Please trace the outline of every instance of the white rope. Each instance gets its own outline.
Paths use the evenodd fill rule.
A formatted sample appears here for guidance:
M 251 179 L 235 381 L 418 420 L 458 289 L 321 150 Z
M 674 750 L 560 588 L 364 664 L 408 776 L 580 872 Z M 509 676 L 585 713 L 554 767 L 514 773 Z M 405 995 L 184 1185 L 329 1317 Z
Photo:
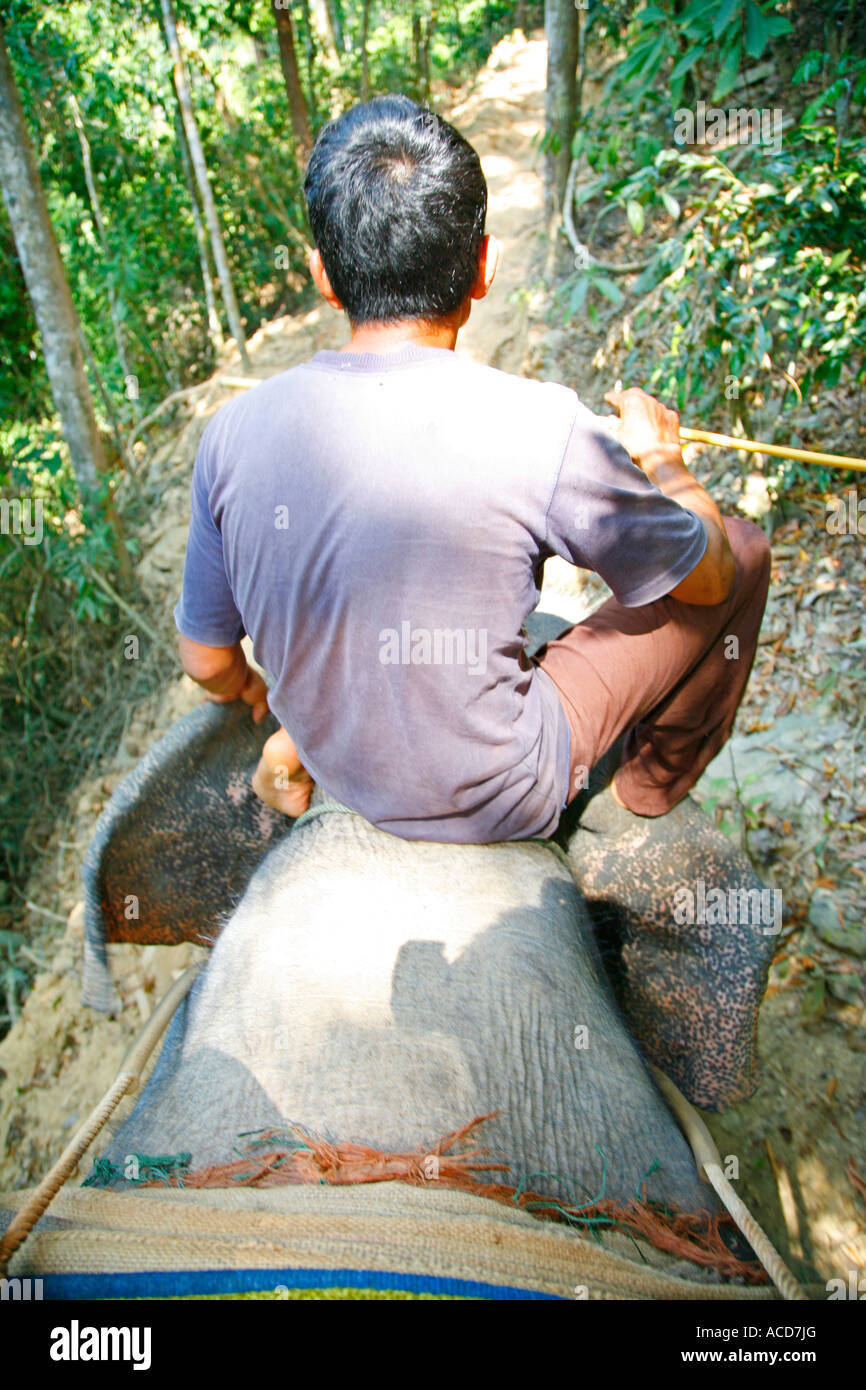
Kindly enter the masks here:
M 784 1298 L 789 1301 L 807 1300 L 805 1294 L 763 1230 L 749 1211 L 723 1172 L 720 1156 L 710 1133 L 703 1120 L 670 1079 L 656 1067 L 649 1063 L 649 1068 L 692 1148 L 700 1175 L 712 1186 Z
M 179 1005 L 189 992 L 201 969 L 200 962 L 189 967 L 168 990 L 132 1043 L 125 1056 L 114 1081 L 25 1204 L 10 1223 L 0 1244 L 0 1277 L 5 1275 L 9 1259 L 24 1241 L 75 1168 L 81 1158 L 124 1096 L 137 1088 L 143 1067 Z

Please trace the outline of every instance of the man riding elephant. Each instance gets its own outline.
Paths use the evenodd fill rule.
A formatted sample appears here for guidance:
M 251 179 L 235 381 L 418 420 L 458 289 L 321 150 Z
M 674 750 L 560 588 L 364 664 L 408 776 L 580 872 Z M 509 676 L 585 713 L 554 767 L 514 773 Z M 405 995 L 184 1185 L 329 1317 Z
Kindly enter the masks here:
M 400 95 L 356 107 L 323 128 L 310 160 L 305 185 L 315 243 L 309 268 L 325 300 L 348 315 L 352 338 L 341 351 L 323 351 L 224 407 L 204 432 L 193 475 L 191 527 L 177 621 L 185 670 L 217 701 L 244 700 L 260 720 L 269 705 L 282 727 L 266 744 L 253 786 L 261 797 L 293 817 L 306 809 L 314 781 L 378 828 L 410 840 L 481 843 L 550 836 L 598 759 L 624 734 L 622 757 L 606 795 L 637 817 L 660 817 L 682 800 L 729 735 L 753 660 L 768 584 L 769 552 L 762 530 L 743 519 L 725 519 L 682 462 L 677 415 L 638 389 L 607 393 L 620 415 L 600 419 L 567 387 L 514 377 L 456 355 L 457 333 L 493 283 L 500 247 L 485 231 L 486 184 L 476 152 L 446 121 Z M 543 561 L 554 553 L 603 576 L 615 597 L 528 659 L 522 626 L 538 601 Z M 246 632 L 271 680 L 270 690 L 248 665 L 239 641 Z
M 151 939 L 215 938 L 211 964 L 177 1015 L 153 1079 L 108 1156 L 188 1150 L 199 1168 L 228 1163 L 239 1132 L 296 1123 L 328 1140 L 402 1153 L 485 1115 L 485 1139 L 513 1177 L 536 1173 L 550 1194 L 625 1202 L 643 1193 L 686 1211 L 707 1205 L 689 1155 L 636 1050 L 661 1065 L 697 1104 L 722 1109 L 755 1089 L 755 1020 L 773 944 L 753 921 L 683 927 L 671 911 L 679 885 L 701 875 L 747 896 L 758 889 L 752 868 L 686 796 L 729 734 L 754 655 L 768 581 L 768 545 L 753 524 L 724 519 L 682 462 L 676 415 L 639 390 L 609 394 L 621 416 L 600 421 L 565 386 L 516 378 L 455 355 L 457 333 L 493 281 L 499 248 L 485 232 L 486 188 L 477 155 L 448 123 L 399 96 L 358 107 L 324 128 L 309 163 L 306 187 L 316 245 L 310 268 L 323 295 L 349 316 L 352 340 L 262 384 L 218 413 L 203 436 L 193 475 L 190 535 L 177 618 L 184 666 L 218 705 L 242 701 L 218 728 L 201 713 L 165 738 L 106 820 L 87 861 L 92 958 L 98 965 L 102 931 L 116 938 L 120 901 L 133 892 Z M 615 595 L 584 623 L 529 636 L 545 558 L 556 554 L 600 573 Z M 271 686 L 247 665 L 240 639 L 248 633 Z M 94 967 L 93 998 L 105 988 Z

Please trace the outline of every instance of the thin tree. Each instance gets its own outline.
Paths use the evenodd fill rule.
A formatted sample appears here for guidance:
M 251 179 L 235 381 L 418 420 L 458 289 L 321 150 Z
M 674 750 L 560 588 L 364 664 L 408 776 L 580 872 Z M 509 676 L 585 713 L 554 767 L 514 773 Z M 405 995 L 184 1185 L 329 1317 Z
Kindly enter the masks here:
M 292 22 L 285 0 L 272 0 L 272 9 L 276 24 L 281 65 L 289 104 L 293 134 L 305 157 L 310 153 L 313 143 L 309 123 L 307 108 L 300 80 Z
M 369 26 L 370 0 L 363 0 L 361 39 L 361 66 L 362 70 L 361 85 L 361 101 L 367 101 L 369 90 L 368 53 L 367 49 Z
M 109 308 L 117 356 L 123 378 L 125 382 L 133 375 L 130 363 L 124 325 L 125 306 L 115 284 L 114 272 L 111 263 L 111 251 L 101 202 L 94 175 L 91 148 L 76 96 L 70 89 L 68 95 L 69 104 L 81 151 L 84 174 L 101 253 L 105 261 Z M 135 416 L 140 413 L 135 403 L 137 396 L 133 401 L 133 409 Z
M 307 94 L 308 110 L 314 120 L 318 117 L 315 89 L 315 71 L 316 43 L 311 13 L 308 0 L 300 0 L 300 9 L 303 20 L 305 64 L 307 77 L 308 90 Z
M 417 85 L 421 88 L 423 77 L 422 48 L 422 30 L 421 17 L 417 10 L 413 10 L 411 20 L 412 42 L 413 60 L 416 72 Z
M 579 33 L 577 9 L 573 0 L 545 0 L 545 26 L 548 48 L 545 112 L 548 143 L 545 156 L 545 211 L 549 235 L 553 235 L 561 213 L 571 159 L 571 149 L 576 123 L 576 71 L 578 59 Z
M 422 24 L 420 35 L 419 52 L 419 74 L 421 90 L 425 103 L 429 102 L 431 90 L 430 50 L 433 33 L 438 19 L 438 6 L 434 4 L 427 19 L 426 24 Z
M 202 206 L 217 274 L 219 278 L 230 331 L 235 339 L 243 363 L 246 367 L 250 366 L 240 314 L 233 286 L 227 257 L 199 132 L 193 108 L 183 55 L 180 47 L 171 0 L 160 0 L 166 38 L 173 65 L 174 84 Z
M 344 19 L 340 0 L 326 0 L 328 14 L 331 28 L 338 52 L 343 53 L 346 47 Z
M 178 109 L 175 114 L 175 127 L 181 159 L 188 190 L 206 303 L 209 338 L 217 358 L 224 345 L 223 333 L 215 298 L 208 253 L 207 239 L 199 207 L 196 185 L 183 122 Z
M 78 484 L 83 495 L 95 492 L 106 466 L 79 339 L 80 326 L 49 214 L 3 31 L 0 25 L 0 182 L 24 278 L 39 331 L 51 390 Z
M 329 59 L 336 61 L 337 57 L 337 46 L 333 20 L 333 16 L 326 0 L 310 0 L 313 17 L 313 24 L 317 32 L 319 40 Z

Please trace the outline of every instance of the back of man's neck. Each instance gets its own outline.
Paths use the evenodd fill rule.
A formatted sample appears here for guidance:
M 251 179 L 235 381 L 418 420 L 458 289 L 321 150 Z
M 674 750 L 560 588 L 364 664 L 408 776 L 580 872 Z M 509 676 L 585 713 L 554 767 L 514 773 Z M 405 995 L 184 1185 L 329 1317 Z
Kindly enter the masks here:
M 342 348 L 342 352 L 385 354 L 396 350 L 410 343 L 423 346 L 454 350 L 459 328 L 452 323 L 435 324 L 418 320 L 405 320 L 396 323 L 359 325 L 353 332 L 350 341 Z

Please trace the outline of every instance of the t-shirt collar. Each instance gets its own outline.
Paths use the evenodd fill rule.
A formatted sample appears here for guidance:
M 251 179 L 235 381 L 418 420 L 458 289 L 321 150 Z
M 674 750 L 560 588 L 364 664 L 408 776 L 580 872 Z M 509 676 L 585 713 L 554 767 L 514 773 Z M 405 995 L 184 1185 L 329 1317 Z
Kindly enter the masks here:
M 410 342 L 406 342 L 391 351 L 381 353 L 340 351 L 327 349 L 318 351 L 311 360 L 311 365 L 319 365 L 344 371 L 377 372 L 400 368 L 426 361 L 451 360 L 456 356 L 451 349 Z

